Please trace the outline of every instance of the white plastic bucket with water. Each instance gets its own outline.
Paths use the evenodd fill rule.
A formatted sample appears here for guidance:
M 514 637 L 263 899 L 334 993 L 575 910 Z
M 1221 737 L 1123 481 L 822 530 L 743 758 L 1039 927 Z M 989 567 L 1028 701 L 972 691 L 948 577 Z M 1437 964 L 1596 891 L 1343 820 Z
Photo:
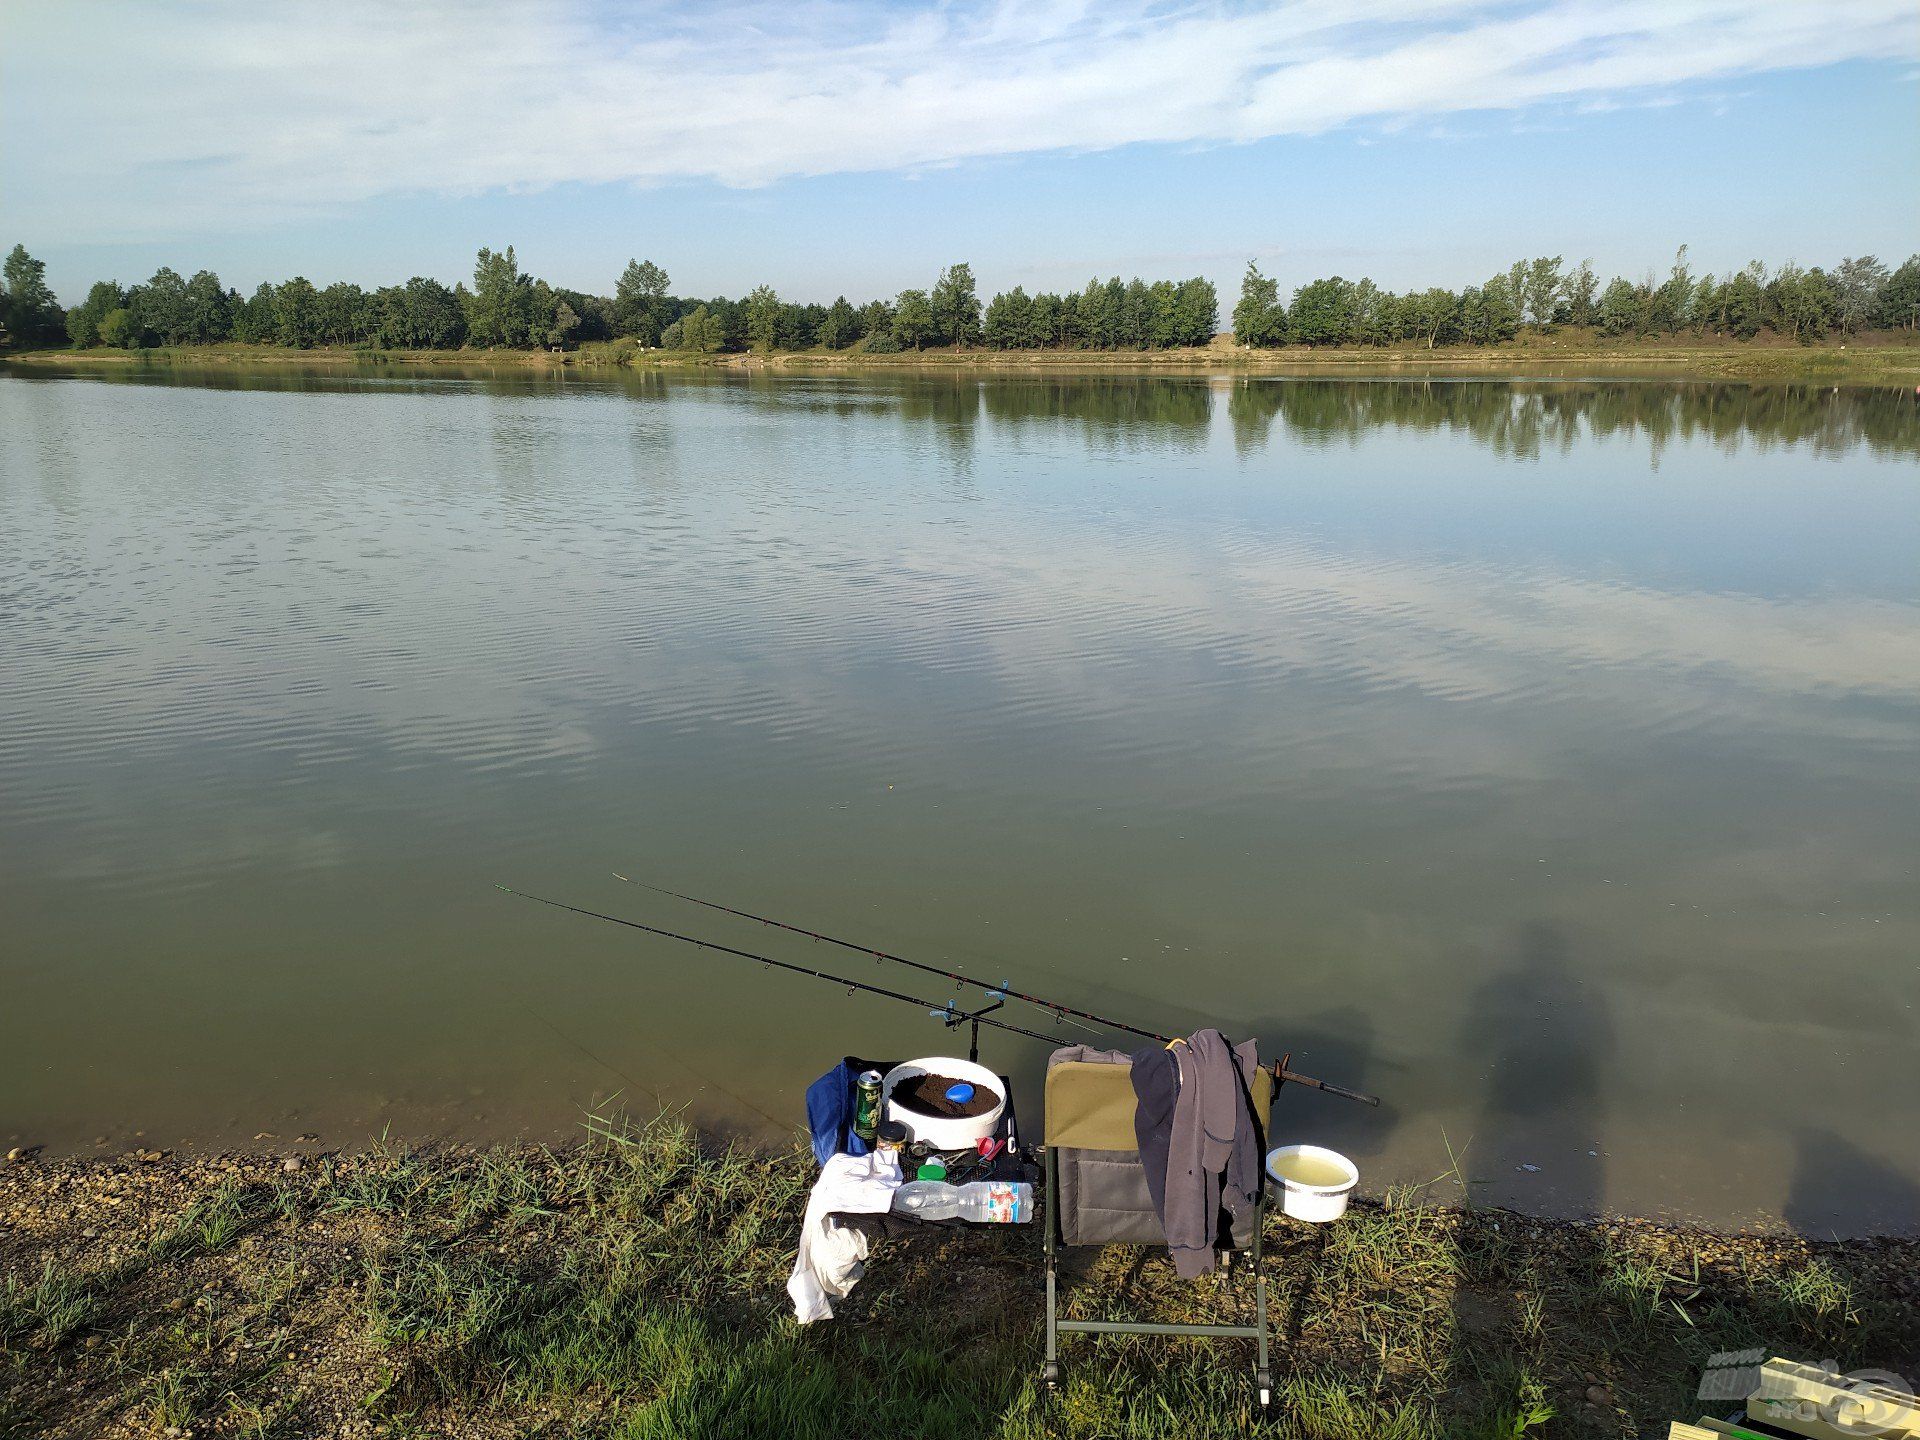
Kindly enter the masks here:
M 902 1063 L 883 1076 L 883 1112 L 886 1118 L 898 1120 L 906 1126 L 912 1139 L 926 1142 L 935 1150 L 951 1151 L 973 1148 L 980 1139 L 992 1136 L 1005 1106 L 1002 1082 L 994 1072 L 972 1062 L 956 1058 L 926 1057 Z M 893 1101 L 893 1092 L 898 1084 L 925 1074 L 945 1075 L 974 1085 L 996 1098 L 997 1102 L 987 1113 L 972 1117 L 933 1117 L 909 1110 Z
M 1266 1164 L 1268 1174 L 1281 1189 L 1283 1214 L 1310 1223 L 1324 1223 L 1341 1217 L 1347 1208 L 1349 1197 L 1359 1178 L 1356 1165 L 1341 1153 L 1314 1145 L 1287 1145 L 1269 1151 Z

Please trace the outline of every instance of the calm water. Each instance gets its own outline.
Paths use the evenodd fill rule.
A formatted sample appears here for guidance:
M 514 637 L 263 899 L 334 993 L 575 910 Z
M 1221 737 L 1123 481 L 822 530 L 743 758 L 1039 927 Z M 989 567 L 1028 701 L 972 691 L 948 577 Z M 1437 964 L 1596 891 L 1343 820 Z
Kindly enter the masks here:
M 1451 1143 L 1483 1198 L 1542 1210 L 1625 1209 L 1847 1229 L 1914 1225 L 1920 1203 L 1920 423 L 1911 394 L 1779 387 L 1170 379 L 632 379 L 140 374 L 101 378 L 0 370 L 0 1135 L 71 1150 L 313 1134 L 346 1145 L 373 1133 L 566 1135 L 607 1094 L 769 1134 L 798 1125 L 804 1084 L 843 1052 L 939 1053 L 955 1041 L 916 1013 L 510 899 L 497 881 L 923 990 L 915 978 L 624 887 L 610 872 L 650 878 L 1169 1029 L 1216 1022 L 1295 1051 L 1295 1066 L 1383 1094 L 1381 1112 L 1289 1091 L 1278 1138 L 1328 1140 L 1358 1157 L 1369 1186 L 1438 1174 Z M 1046 1047 L 1000 1038 L 986 1054 L 1033 1092 Z

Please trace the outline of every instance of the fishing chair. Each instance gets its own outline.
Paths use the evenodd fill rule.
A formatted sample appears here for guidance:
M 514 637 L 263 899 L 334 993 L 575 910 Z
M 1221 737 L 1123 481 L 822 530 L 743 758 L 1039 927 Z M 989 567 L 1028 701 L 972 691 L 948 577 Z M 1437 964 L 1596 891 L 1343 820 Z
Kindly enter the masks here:
M 1062 1246 L 1118 1243 L 1165 1246 L 1165 1236 L 1140 1163 L 1134 1124 L 1136 1104 L 1127 1054 L 1070 1046 L 1053 1054 L 1046 1077 L 1044 1125 L 1045 1157 L 1044 1207 L 1047 1328 L 1043 1383 L 1052 1391 L 1059 1383 L 1059 1336 L 1063 1332 L 1250 1338 L 1257 1342 L 1256 1383 L 1262 1408 L 1272 1401 L 1268 1324 L 1268 1283 L 1262 1267 L 1265 1185 L 1253 1211 L 1233 1224 L 1232 1250 L 1250 1250 L 1256 1290 L 1256 1324 L 1182 1324 L 1066 1319 L 1059 1314 L 1058 1248 Z M 1273 1093 L 1271 1071 L 1257 1073 L 1248 1093 L 1263 1152 Z

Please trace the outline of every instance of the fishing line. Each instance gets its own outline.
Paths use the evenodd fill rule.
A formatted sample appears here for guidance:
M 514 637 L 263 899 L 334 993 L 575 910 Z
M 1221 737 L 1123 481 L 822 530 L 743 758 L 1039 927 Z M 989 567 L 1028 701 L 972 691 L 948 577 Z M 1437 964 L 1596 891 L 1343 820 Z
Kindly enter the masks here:
M 922 972 L 979 988 L 991 998 L 1010 997 L 1046 1010 L 1089 1034 L 1098 1034 L 1100 1029 L 1121 1031 L 1165 1043 L 1172 1038 L 1103 1018 L 1075 1008 L 1010 989 L 1006 982 L 998 985 L 881 950 L 631 878 L 612 871 L 614 878 L 647 890 L 800 935 L 879 960 L 890 961 Z
M 958 1012 L 950 1000 L 940 1006 L 914 995 L 829 972 L 517 890 L 495 882 L 500 891 L 572 913 L 846 987 L 849 994 L 866 993 L 927 1008 L 932 1017 L 944 1019 L 950 1028 L 957 1023 L 980 1024 L 1054 1045 L 1058 1038 L 981 1013 Z M 849 942 L 818 935 L 817 937 L 879 959 L 887 959 L 988 990 L 990 998 L 1010 994 L 1056 1013 L 1056 1023 L 1071 1015 L 1146 1038 L 1171 1043 L 1171 1038 L 1033 997 L 1028 997 L 952 972 L 942 971 Z M 1276 1078 L 1377 1106 L 1379 1099 L 1287 1069 L 1285 1059 L 1270 1069 Z M 812 933 L 766 919 L 764 923 L 806 934 Z M 710 902 L 694 901 L 722 911 L 730 909 Z M 742 911 L 729 911 L 745 918 L 762 919 Z M 661 891 L 679 898 L 693 899 L 675 892 Z
M 496 887 L 506 893 L 577 914 L 747 960 L 767 966 L 841 985 L 851 993 L 862 992 L 924 1007 L 934 1016 L 954 1013 L 950 1004 L 942 1005 L 896 990 L 786 961 L 628 919 L 594 911 L 495 883 Z M 1053 1045 L 1058 1038 L 983 1015 L 961 1017 Z

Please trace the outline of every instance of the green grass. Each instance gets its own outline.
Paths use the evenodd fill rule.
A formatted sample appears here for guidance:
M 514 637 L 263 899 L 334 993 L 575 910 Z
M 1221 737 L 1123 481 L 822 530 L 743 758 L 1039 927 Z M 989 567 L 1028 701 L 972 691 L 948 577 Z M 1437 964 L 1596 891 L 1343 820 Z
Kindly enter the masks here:
M 1049 1398 L 1037 1384 L 1043 1300 L 1036 1230 L 932 1234 L 879 1247 L 867 1277 L 833 1322 L 801 1329 L 791 1321 L 783 1286 L 813 1164 L 803 1148 L 772 1156 L 711 1144 L 670 1118 L 633 1126 L 600 1116 L 578 1150 L 419 1151 L 388 1143 L 290 1176 L 183 1173 L 176 1204 L 122 1223 L 108 1252 L 59 1236 L 0 1251 L 0 1428 L 56 1436 L 191 1430 L 195 1435 L 321 1436 L 360 1426 L 388 1435 L 1096 1437 L 1266 1434 L 1307 1439 L 1481 1440 L 1634 1434 L 1698 1409 L 1691 1396 L 1709 1354 L 1747 1346 L 1897 1369 L 1920 1352 L 1920 1320 L 1909 1284 L 1918 1247 L 1822 1246 L 1624 1224 L 1569 1226 L 1435 1203 L 1431 1190 L 1400 1190 L 1320 1230 L 1272 1220 L 1277 1403 L 1265 1418 L 1253 1406 L 1250 1344 L 1123 1336 L 1067 1338 L 1061 1393 Z M 1180 1283 L 1162 1257 L 1118 1247 L 1069 1253 L 1066 1308 L 1079 1316 L 1205 1320 L 1251 1314 L 1249 1281 Z

